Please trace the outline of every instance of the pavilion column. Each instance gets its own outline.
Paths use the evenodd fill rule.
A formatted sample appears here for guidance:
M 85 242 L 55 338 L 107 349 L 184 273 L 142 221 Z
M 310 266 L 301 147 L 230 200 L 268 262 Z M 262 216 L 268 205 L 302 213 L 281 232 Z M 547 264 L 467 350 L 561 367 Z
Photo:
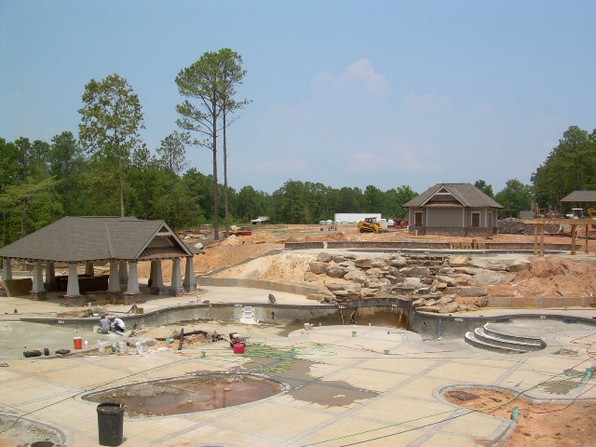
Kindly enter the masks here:
M 129 268 L 128 275 L 127 290 L 126 295 L 139 295 L 140 293 L 138 278 L 138 265 L 136 260 L 134 261 L 129 261 L 128 264 Z
M 48 291 L 53 291 L 57 290 L 57 286 L 55 273 L 54 262 L 52 261 L 48 261 L 46 265 L 46 282 L 45 280 L 46 287 Z
M 178 296 L 184 293 L 184 289 L 182 286 L 181 273 L 180 262 L 180 258 L 173 258 L 172 263 L 171 286 L 168 293 L 172 296 Z
M 110 271 L 108 283 L 108 292 L 111 294 L 118 294 L 121 292 L 119 276 L 119 265 L 118 261 L 114 260 L 110 260 Z
M 79 285 L 77 267 L 78 267 L 77 263 L 70 263 L 69 266 L 67 289 L 65 296 L 68 297 L 80 297 Z
M 193 291 L 197 289 L 196 279 L 194 271 L 193 256 L 186 257 L 185 272 L 185 276 L 183 284 L 184 289 L 188 292 Z
M 126 285 L 128 280 L 127 273 L 127 261 L 125 260 L 120 260 L 119 263 L 119 279 L 120 285 Z
M 92 261 L 87 261 L 85 265 L 85 276 L 92 277 L 94 277 L 94 265 Z
M 46 299 L 46 292 L 43 281 L 43 273 L 41 263 L 41 261 L 34 261 L 33 270 L 33 279 L 32 284 L 31 295 L 34 299 L 41 300 Z
M 3 258 L 3 264 L 2 279 L 4 283 L 7 280 L 12 280 L 11 262 L 11 258 Z
M 151 277 L 150 286 L 151 294 L 158 295 L 165 295 L 165 288 L 163 282 L 163 277 L 162 273 L 161 260 L 151 260 Z

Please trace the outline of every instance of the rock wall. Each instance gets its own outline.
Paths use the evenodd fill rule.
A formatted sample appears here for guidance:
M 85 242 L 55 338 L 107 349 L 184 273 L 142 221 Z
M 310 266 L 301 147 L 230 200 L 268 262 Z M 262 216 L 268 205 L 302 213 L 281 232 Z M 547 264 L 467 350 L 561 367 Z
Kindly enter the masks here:
M 449 313 L 486 306 L 488 293 L 485 287 L 489 285 L 508 283 L 514 278 L 516 272 L 529 268 L 530 262 L 517 260 L 499 261 L 488 258 L 475 258 L 459 255 L 442 256 L 401 254 L 395 254 L 379 257 L 358 257 L 354 255 L 333 255 L 323 251 L 309 265 L 309 269 L 304 278 L 306 282 L 321 282 L 322 276 L 324 285 L 318 293 L 309 295 L 310 299 L 326 303 L 347 303 L 375 298 L 396 298 L 412 302 L 412 306 L 419 311 L 442 313 Z

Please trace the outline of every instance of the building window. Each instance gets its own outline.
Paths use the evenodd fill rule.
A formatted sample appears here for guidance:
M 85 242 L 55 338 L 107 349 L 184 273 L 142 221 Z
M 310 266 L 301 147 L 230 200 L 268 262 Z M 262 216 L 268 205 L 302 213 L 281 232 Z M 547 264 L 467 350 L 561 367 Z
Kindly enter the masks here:
M 414 215 L 414 225 L 418 227 L 424 226 L 423 225 L 423 212 L 415 212 Z
M 472 212 L 471 215 L 471 226 L 474 227 L 479 227 L 480 225 L 480 212 Z

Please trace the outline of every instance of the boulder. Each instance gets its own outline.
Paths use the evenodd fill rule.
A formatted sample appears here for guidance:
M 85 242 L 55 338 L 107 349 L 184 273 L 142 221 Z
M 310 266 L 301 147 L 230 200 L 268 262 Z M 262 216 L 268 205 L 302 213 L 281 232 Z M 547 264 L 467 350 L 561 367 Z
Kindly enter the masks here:
M 506 263 L 508 272 L 516 273 L 522 271 L 528 270 L 531 266 L 531 262 L 528 260 L 512 260 Z
M 437 313 L 439 312 L 439 308 L 434 306 L 423 306 L 416 308 L 416 311 L 420 312 Z
M 448 314 L 457 312 L 459 310 L 459 306 L 457 302 L 452 302 L 439 306 L 438 314 L 439 313 L 444 314 Z
M 476 297 L 487 296 L 488 294 L 487 290 L 485 288 L 481 287 L 476 287 L 470 286 L 472 287 L 459 287 L 456 289 L 456 293 L 458 296 L 471 297 Z
M 368 287 L 363 287 L 360 291 L 360 293 L 361 297 L 365 298 L 374 297 L 377 293 L 377 289 L 367 288 Z
M 515 275 L 511 273 L 505 273 L 489 270 L 484 270 L 470 278 L 469 284 L 477 286 L 483 286 L 490 285 L 503 284 L 508 283 L 512 281 Z
M 360 284 L 364 284 L 366 283 L 368 279 L 367 275 L 358 270 L 350 270 L 345 274 L 343 278 L 350 281 L 356 282 Z
M 364 269 L 369 269 L 373 267 L 373 263 L 371 259 L 369 258 L 361 258 L 354 261 L 354 265 L 359 268 Z
M 428 267 L 422 266 L 414 266 L 410 267 L 405 267 L 399 270 L 401 271 L 399 272 L 407 276 L 416 277 L 422 277 L 427 276 L 430 274 L 430 270 Z
M 348 272 L 348 268 L 338 265 L 327 265 L 327 267 L 325 271 L 327 275 L 333 278 L 343 278 Z
M 406 266 L 407 265 L 407 261 L 405 257 L 401 256 L 397 256 L 389 259 L 388 264 L 389 265 L 396 268 L 401 268 Z
M 316 275 L 319 275 L 324 274 L 328 265 L 324 262 L 320 261 L 311 261 L 309 264 L 309 270 Z
M 330 254 L 325 252 L 321 252 L 317 257 L 317 261 L 326 263 L 330 262 L 333 258 L 334 257 Z
M 422 284 L 420 278 L 416 277 L 406 277 L 403 282 L 403 286 L 410 288 L 417 288 L 422 286 Z
M 335 263 L 339 264 L 347 261 L 347 259 L 345 256 L 341 255 L 334 255 L 332 259 Z
M 449 259 L 449 265 L 453 267 L 462 267 L 468 265 L 469 259 L 469 257 L 460 255 L 454 255 L 456 256 L 451 256 Z

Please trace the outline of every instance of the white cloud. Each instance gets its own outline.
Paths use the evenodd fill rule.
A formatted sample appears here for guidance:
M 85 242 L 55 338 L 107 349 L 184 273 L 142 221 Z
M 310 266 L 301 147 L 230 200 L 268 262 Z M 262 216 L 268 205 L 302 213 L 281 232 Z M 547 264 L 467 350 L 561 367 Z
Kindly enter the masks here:
M 381 95 L 389 93 L 391 89 L 389 83 L 384 75 L 377 73 L 370 61 L 366 58 L 360 58 L 353 63 L 346 67 L 345 71 L 337 76 L 335 76 L 328 72 L 322 72 L 315 76 L 314 81 L 316 86 L 320 86 L 335 90 L 351 89 L 355 86 L 360 87 L 366 92 L 370 94 L 377 94 Z

